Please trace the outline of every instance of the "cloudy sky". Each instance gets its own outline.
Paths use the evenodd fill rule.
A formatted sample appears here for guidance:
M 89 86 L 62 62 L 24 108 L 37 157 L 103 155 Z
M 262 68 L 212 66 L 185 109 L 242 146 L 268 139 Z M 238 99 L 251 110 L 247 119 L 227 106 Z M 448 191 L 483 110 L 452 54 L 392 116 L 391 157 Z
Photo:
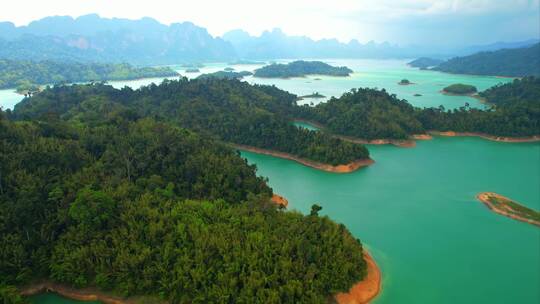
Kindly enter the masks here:
M 540 0 L 323 0 L 277 0 L 269 1 L 247 0 L 157 0 L 147 1 L 125 0 L 14 0 L 3 6 L 0 15 L 0 21 L 10 21 L 22 26 L 33 20 L 52 15 L 70 15 L 75 17 L 90 13 L 97 13 L 103 17 L 118 17 L 136 19 L 146 16 L 152 17 L 166 24 L 184 21 L 190 21 L 207 28 L 212 35 L 217 36 L 229 30 L 240 28 L 257 35 L 263 31 L 278 27 L 288 34 L 305 35 L 316 39 L 325 38 L 336 38 L 342 41 L 347 41 L 354 38 L 362 42 L 373 40 L 378 42 L 387 41 L 403 45 L 417 44 L 458 45 L 491 43 L 497 41 L 516 41 L 540 37 Z

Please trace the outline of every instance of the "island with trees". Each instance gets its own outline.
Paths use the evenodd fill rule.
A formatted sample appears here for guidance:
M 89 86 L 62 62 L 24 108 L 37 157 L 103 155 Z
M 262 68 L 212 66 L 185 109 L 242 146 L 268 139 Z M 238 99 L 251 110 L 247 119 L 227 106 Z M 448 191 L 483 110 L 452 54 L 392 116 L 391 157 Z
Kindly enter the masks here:
M 197 128 L 199 122 L 224 127 L 221 117 L 230 123 L 231 116 L 218 117 L 207 101 L 220 102 L 251 115 L 250 102 L 262 112 L 264 107 L 278 107 L 270 94 L 282 94 L 271 87 L 255 87 L 235 81 L 216 80 L 204 81 L 183 79 L 133 90 L 129 88 L 118 90 L 103 84 L 93 84 L 53 87 L 25 100 L 13 113 L 0 111 L 0 272 L 0 295 L 5 303 L 21 303 L 20 290 L 27 294 L 53 284 L 67 290 L 94 290 L 97 294 L 131 303 L 131 299 L 144 299 L 145 303 L 190 303 L 203 299 L 207 302 L 315 303 L 326 303 L 331 296 L 347 291 L 369 275 L 362 245 L 346 228 L 319 214 L 321 207 L 314 205 L 309 215 L 284 211 L 270 200 L 273 194 L 265 179 L 256 175 L 256 168 L 218 139 L 207 134 L 212 128 Z M 221 95 L 228 90 L 258 97 L 231 104 Z M 181 122 L 196 113 L 200 117 L 186 123 L 189 129 L 183 128 Z M 313 138 L 315 132 L 298 132 L 307 138 Z M 273 122 L 270 114 L 262 113 L 269 124 Z M 194 108 L 185 117 L 180 113 L 189 108 Z M 236 131 L 232 125 L 225 132 Z
M 441 91 L 445 94 L 452 95 L 471 95 L 477 93 L 477 89 L 476 87 L 471 85 L 458 83 L 459 84 L 453 84 L 446 87 Z
M 203 74 L 197 77 L 201 79 L 208 78 L 229 79 L 241 79 L 247 76 L 249 76 L 253 75 L 253 73 L 248 71 L 243 71 L 237 72 L 230 70 L 225 69 L 227 70 L 221 71 L 219 71 L 211 73 Z
M 184 72 L 189 73 L 198 73 L 201 71 L 197 68 L 188 68 L 184 70 L 186 71 Z
M 298 99 L 300 100 L 308 98 L 314 98 L 316 99 L 323 98 L 327 97 L 325 95 L 321 94 L 318 92 L 314 92 L 314 93 L 306 95 L 299 96 Z
M 411 82 L 407 79 L 403 79 L 401 80 L 399 80 L 401 81 L 397 83 L 400 85 L 408 85 L 415 84 Z
M 489 209 L 498 214 L 517 220 L 521 221 L 540 227 L 540 212 L 529 208 L 510 199 L 499 194 L 491 192 L 483 192 L 477 195 L 478 200 L 485 204 Z
M 303 77 L 310 75 L 322 75 L 346 77 L 350 75 L 354 71 L 344 66 L 340 67 L 336 67 L 320 61 L 308 61 L 298 60 L 300 61 L 295 61 L 285 64 L 280 64 L 274 63 L 255 70 L 254 75 L 255 77 L 268 78 L 280 78 Z
M 71 62 L 47 61 L 41 61 L 37 62 L 33 61 L 13 60 L 0 59 L 0 89 L 7 88 L 16 88 L 27 85 L 45 85 L 50 84 L 116 80 L 124 80 L 157 77 L 176 77 L 180 74 L 168 67 L 145 67 L 139 68 L 126 64 L 83 63 Z
M 431 58 L 426 57 L 423 57 L 416 59 L 408 63 L 409 66 L 424 69 L 435 67 L 444 62 L 444 60 Z
M 252 85 L 242 81 L 216 78 L 191 79 L 183 78 L 175 81 L 167 80 L 159 85 L 152 84 L 135 90 L 129 88 L 117 89 L 101 83 L 52 87 L 16 105 L 12 116 L 18 119 L 33 119 L 46 115 L 56 115 L 64 119 L 97 124 L 113 110 L 126 111 L 140 117 L 154 117 L 197 132 L 214 136 L 223 141 L 241 148 L 291 159 L 312 167 L 333 172 L 343 173 L 353 171 L 372 162 L 368 151 L 363 145 L 344 141 L 326 133 L 312 131 L 298 128 L 293 125 L 297 96 L 272 86 Z

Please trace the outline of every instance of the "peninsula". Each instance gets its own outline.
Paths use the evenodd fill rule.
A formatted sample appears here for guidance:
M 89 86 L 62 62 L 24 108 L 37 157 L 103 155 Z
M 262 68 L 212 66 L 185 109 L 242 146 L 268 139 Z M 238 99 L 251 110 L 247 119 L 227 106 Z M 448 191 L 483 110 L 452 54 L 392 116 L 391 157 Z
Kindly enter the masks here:
M 494 212 L 507 217 L 534 225 L 539 226 L 540 228 L 540 212 L 529 208 L 522 205 L 508 198 L 496 193 L 490 192 L 483 192 L 477 195 L 478 200 L 485 204 L 488 208 Z

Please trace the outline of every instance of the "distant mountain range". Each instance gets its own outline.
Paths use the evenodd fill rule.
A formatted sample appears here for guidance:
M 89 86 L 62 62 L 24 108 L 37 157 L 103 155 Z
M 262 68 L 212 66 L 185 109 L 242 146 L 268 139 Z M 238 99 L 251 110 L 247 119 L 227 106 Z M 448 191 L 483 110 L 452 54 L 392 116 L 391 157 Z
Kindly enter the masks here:
M 223 35 L 223 39 L 231 43 L 236 50 L 239 57 L 249 59 L 301 58 L 410 58 L 418 54 L 418 50 L 413 50 L 393 45 L 387 42 L 381 43 L 370 42 L 363 44 L 354 39 L 347 43 L 342 43 L 335 39 L 324 39 L 316 41 L 308 37 L 302 36 L 288 36 L 279 29 L 274 29 L 271 31 L 265 31 L 259 36 L 252 36 L 248 33 L 242 30 L 235 30 L 228 32 Z
M 101 61 L 114 62 L 128 62 L 138 64 L 161 64 L 200 61 L 225 61 L 236 57 L 236 53 L 231 44 L 219 38 L 214 38 L 204 29 L 189 22 L 175 23 L 169 26 L 162 24 L 151 18 L 144 18 L 139 20 L 117 19 L 106 19 L 94 14 L 79 17 L 75 19 L 68 17 L 48 17 L 37 21 L 31 22 L 28 26 L 16 27 L 11 23 L 7 22 L 0 23 L 0 58 L 14 59 L 49 60 Z
M 252 36 L 243 30 L 234 30 L 224 34 L 222 38 L 211 36 L 206 29 L 187 22 L 164 25 L 151 18 L 135 20 L 116 18 L 102 18 L 94 13 L 76 18 L 65 16 L 48 17 L 32 22 L 26 26 L 17 27 L 11 22 L 0 22 L 0 58 L 20 60 L 54 60 L 86 62 L 126 62 L 138 65 L 152 65 L 210 61 L 261 60 L 278 59 L 325 58 L 414 58 L 423 56 L 444 59 L 458 55 L 467 55 L 476 51 L 491 50 L 502 48 L 519 47 L 532 44 L 534 40 L 515 43 L 498 43 L 485 46 L 474 46 L 458 50 L 445 50 L 443 55 L 440 51 L 418 46 L 402 47 L 385 42 L 381 43 L 370 42 L 363 44 L 354 39 L 345 44 L 335 39 L 314 40 L 304 36 L 288 36 L 279 29 L 264 32 L 259 36 Z

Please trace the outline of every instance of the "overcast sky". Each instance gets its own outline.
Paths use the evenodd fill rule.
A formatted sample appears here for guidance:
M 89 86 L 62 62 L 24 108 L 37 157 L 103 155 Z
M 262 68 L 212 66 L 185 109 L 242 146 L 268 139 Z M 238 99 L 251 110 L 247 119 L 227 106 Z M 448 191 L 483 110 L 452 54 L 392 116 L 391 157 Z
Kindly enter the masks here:
M 379 42 L 386 41 L 403 45 L 435 43 L 439 45 L 454 45 L 481 44 L 499 41 L 516 41 L 540 37 L 540 0 L 322 0 L 274 0 L 270 1 L 246 0 L 154 0 L 150 1 L 128 0 L 7 0 L 0 11 L 0 21 L 10 21 L 18 25 L 25 25 L 33 20 L 52 15 L 69 15 L 74 17 L 91 13 L 97 13 L 103 17 L 118 17 L 136 19 L 147 16 L 168 24 L 175 22 L 190 21 L 200 26 L 206 27 L 212 35 L 218 36 L 229 30 L 240 28 L 257 35 L 263 31 L 278 27 L 288 34 L 305 35 L 316 39 L 325 38 L 337 38 L 342 41 L 348 41 L 353 38 L 363 42 L 374 40 Z

